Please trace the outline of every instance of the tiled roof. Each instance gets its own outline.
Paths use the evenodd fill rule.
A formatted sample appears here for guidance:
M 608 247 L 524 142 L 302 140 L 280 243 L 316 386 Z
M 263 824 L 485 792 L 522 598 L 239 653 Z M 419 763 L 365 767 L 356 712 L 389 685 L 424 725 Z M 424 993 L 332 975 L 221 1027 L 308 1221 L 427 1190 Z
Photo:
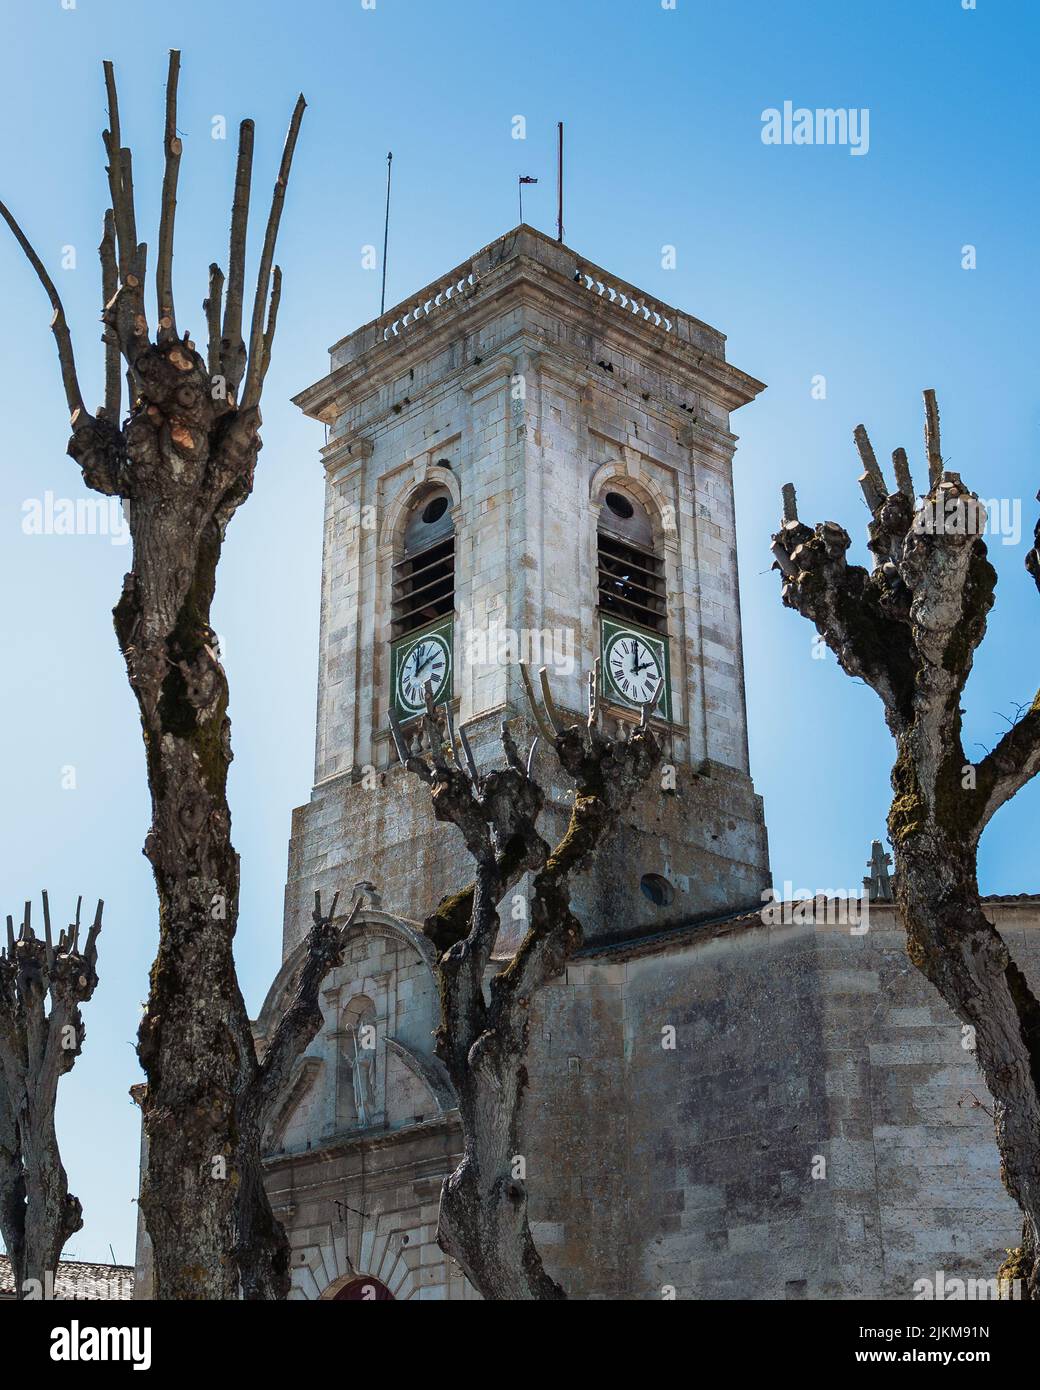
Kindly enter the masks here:
M 53 1296 L 58 1299 L 105 1300 L 129 1301 L 132 1297 L 134 1284 L 134 1267 L 75 1261 L 61 1261 L 58 1266 Z M 15 1293 L 11 1262 L 7 1255 L 0 1255 L 0 1299 L 14 1299 Z

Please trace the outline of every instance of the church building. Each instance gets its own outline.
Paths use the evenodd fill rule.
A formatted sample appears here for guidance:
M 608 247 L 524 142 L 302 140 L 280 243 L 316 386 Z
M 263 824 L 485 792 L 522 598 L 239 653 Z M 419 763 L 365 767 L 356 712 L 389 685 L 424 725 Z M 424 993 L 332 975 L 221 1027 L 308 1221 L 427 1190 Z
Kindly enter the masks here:
M 734 415 L 765 388 L 727 360 L 725 336 L 523 224 L 331 349 L 329 372 L 295 403 L 328 429 L 315 772 L 310 802 L 294 811 L 284 909 L 283 965 L 254 1028 L 268 1034 L 299 962 L 315 893 L 365 896 L 343 963 L 323 984 L 324 1027 L 307 1050 L 267 1136 L 268 1191 L 292 1241 L 294 1299 L 465 1299 L 479 1296 L 435 1242 L 439 1189 L 462 1147 L 452 1087 L 432 1048 L 439 1004 L 423 917 L 472 879 L 472 863 L 457 829 L 434 821 L 428 789 L 399 765 L 390 731 L 392 711 L 418 751 L 423 685 L 450 706 L 481 767 L 501 764 L 500 724 L 508 719 L 523 749 L 535 735 L 517 661 L 547 667 L 557 707 L 584 719 L 587 675 L 597 661 L 609 730 L 622 739 L 662 678 L 653 722 L 672 784 L 635 802 L 575 891 L 585 945 L 534 1003 L 522 1146 L 534 1236 L 547 1268 L 573 1298 L 650 1299 L 919 1297 L 921 1279 L 991 1277 L 1020 1231 L 1017 1209 L 1001 1187 L 987 1093 L 959 1023 L 909 962 L 882 864 L 859 917 L 824 896 L 793 914 L 763 910 L 771 879 L 764 811 L 749 769 L 734 508 Z M 986 907 L 1031 976 L 1040 962 L 1037 900 L 999 897 Z M 568 823 L 570 786 L 544 745 L 533 766 L 548 795 L 541 833 L 552 844 Z M 497 955 L 506 960 L 522 927 L 505 913 Z M 142 1253 L 137 1296 L 147 1296 L 147 1260 Z

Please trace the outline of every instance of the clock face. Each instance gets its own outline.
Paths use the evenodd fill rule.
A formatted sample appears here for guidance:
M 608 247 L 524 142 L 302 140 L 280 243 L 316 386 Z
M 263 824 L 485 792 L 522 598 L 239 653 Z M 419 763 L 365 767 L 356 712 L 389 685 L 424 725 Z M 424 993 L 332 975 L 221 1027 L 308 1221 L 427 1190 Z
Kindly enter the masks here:
M 450 668 L 450 653 L 447 641 L 438 633 L 432 633 L 418 639 L 400 664 L 397 679 L 397 700 L 404 710 L 417 713 L 425 708 L 425 686 L 432 683 L 433 698 L 437 700 L 446 686 Z
M 648 643 L 635 632 L 619 632 L 610 639 L 605 653 L 607 669 L 614 686 L 625 698 L 635 703 L 644 703 L 652 698 L 664 674 L 658 656 Z

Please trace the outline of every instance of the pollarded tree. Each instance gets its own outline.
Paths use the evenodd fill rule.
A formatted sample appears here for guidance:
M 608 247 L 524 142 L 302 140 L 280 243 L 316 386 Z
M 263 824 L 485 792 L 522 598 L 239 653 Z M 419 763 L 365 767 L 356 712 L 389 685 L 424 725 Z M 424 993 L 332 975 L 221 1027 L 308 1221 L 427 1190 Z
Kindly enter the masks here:
M 928 492 L 917 499 L 905 450 L 892 453 L 896 491 L 889 492 L 865 429 L 858 425 L 854 435 L 864 469 L 860 481 L 871 515 L 868 546 L 875 560 L 871 571 L 846 563 L 850 535 L 834 521 L 810 527 L 798 520 L 793 486 L 784 488 L 784 522 L 772 542 L 784 603 L 812 621 L 847 673 L 861 679 L 878 693 L 896 746 L 888 827 L 896 861 L 896 896 L 907 935 L 909 956 L 960 1019 L 974 1029 L 977 1060 L 992 1094 L 1003 1181 L 1023 1212 L 1023 1244 L 1002 1268 L 1006 1277 L 1024 1277 L 1033 1299 L 1040 1299 L 1040 1006 L 1000 934 L 983 913 L 975 867 L 980 836 L 993 815 L 1040 770 L 1040 695 L 977 765 L 967 758 L 961 738 L 963 693 L 994 597 L 996 578 L 982 535 L 986 511 L 958 474 L 944 470 L 935 393 L 924 391 Z M 1033 551 L 1027 565 L 1035 576 L 1040 573 Z
M 181 144 L 176 125 L 179 53 L 172 51 L 166 88 L 164 166 L 155 271 L 155 333 L 149 331 L 146 291 L 147 246 L 138 240 L 131 153 L 122 141 L 113 67 L 104 64 L 110 128 L 104 132 L 111 202 L 100 247 L 105 354 L 105 403 L 91 414 L 81 395 L 69 327 L 55 285 L 12 214 L 0 209 L 47 291 L 72 429 L 68 450 L 89 488 L 122 499 L 133 544 L 133 561 L 114 614 L 117 636 L 140 712 L 153 819 L 145 844 L 158 891 L 160 939 L 137 1049 L 149 1083 L 142 1107 L 149 1154 L 141 1201 L 154 1249 L 157 1296 L 168 1300 L 286 1296 L 289 1278 L 286 1242 L 259 1181 L 259 1126 L 272 1082 L 314 1034 L 314 1009 L 303 998 L 277 1052 L 258 1060 L 232 957 L 239 895 L 239 860 L 233 847 L 226 784 L 231 755 L 227 681 L 209 617 L 226 526 L 252 489 L 260 443 L 260 401 L 274 338 L 282 282 L 273 254 L 305 102 L 301 95 L 291 118 L 264 233 L 246 343 L 242 332 L 254 127 L 248 119 L 240 125 L 226 284 L 218 265 L 210 266 L 204 354 L 178 326 L 173 293 L 173 243 Z M 331 968 L 340 935 L 317 921 L 310 938 L 315 966 Z M 301 985 L 318 997 L 313 970 L 305 970 Z M 129 392 L 128 415 L 122 418 L 123 366 Z
M 485 1299 L 558 1300 L 567 1295 L 545 1270 L 529 1229 L 527 1191 L 516 1167 L 522 1104 L 528 1080 L 526 1066 L 531 1002 L 538 990 L 560 974 L 582 940 L 582 929 L 570 906 L 570 878 L 588 867 L 603 840 L 653 774 L 661 753 L 647 722 L 661 692 L 653 694 L 627 741 L 609 738 L 601 731 L 597 671 L 590 675 L 588 723 L 565 724 L 554 704 L 545 670 L 540 671 L 544 711 L 538 707 L 526 668 L 521 667 L 536 726 L 576 786 L 567 831 L 552 849 L 536 829 L 546 796 L 532 775 L 533 743 L 525 765 L 506 722 L 500 731 L 507 767 L 478 772 L 464 729 L 456 735 L 448 703 L 442 727 L 428 686 L 424 732 L 430 760 L 411 752 L 393 714 L 390 719 L 401 763 L 430 787 L 435 818 L 457 826 L 475 863 L 474 883 L 443 901 L 423 925 L 436 949 L 441 1018 L 435 1045 L 457 1095 L 464 1142 L 463 1157 L 442 1185 L 437 1239 Z M 507 966 L 487 979 L 500 924 L 497 907 L 525 873 L 532 874 L 526 933 Z
M 7 917 L 7 950 L 0 950 L 0 1230 L 11 1262 L 16 1298 L 51 1297 L 60 1254 L 69 1238 L 83 1226 L 80 1200 L 70 1194 L 54 1127 L 58 1084 L 81 1053 L 85 1032 L 79 1007 L 91 998 L 97 985 L 97 937 L 101 929 L 103 902 L 99 900 L 94 920 L 81 950 L 79 939 L 82 898 L 78 901 L 74 923 L 53 942 L 47 891 L 43 893 L 44 938 L 37 938 L 31 927 L 31 903 L 26 902 L 22 924 L 16 938 L 12 916 Z

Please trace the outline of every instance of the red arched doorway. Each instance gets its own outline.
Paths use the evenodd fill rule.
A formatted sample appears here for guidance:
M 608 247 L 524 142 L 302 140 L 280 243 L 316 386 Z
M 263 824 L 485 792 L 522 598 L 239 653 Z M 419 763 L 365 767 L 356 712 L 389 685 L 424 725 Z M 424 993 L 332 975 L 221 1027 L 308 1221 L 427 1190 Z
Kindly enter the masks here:
M 393 1301 L 393 1296 L 388 1287 L 379 1280 L 371 1276 L 360 1276 L 351 1280 L 333 1296 L 332 1301 L 348 1300 L 353 1301 Z

